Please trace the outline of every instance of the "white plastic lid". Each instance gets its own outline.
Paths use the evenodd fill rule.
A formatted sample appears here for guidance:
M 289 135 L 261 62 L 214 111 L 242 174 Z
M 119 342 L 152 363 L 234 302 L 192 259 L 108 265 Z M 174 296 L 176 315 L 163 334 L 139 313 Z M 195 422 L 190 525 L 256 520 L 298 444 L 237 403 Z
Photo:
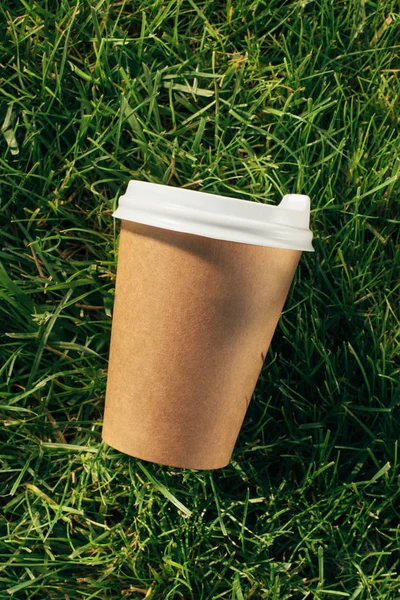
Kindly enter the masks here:
M 314 251 L 312 244 L 312 233 L 309 228 L 310 208 L 310 200 L 308 196 L 299 194 L 291 194 L 285 195 L 278 206 L 271 205 L 208 193 L 141 181 L 131 180 L 124 195 L 120 196 L 118 209 L 113 213 L 114 217 L 162 228 L 217 239 L 262 246 L 309 251 Z

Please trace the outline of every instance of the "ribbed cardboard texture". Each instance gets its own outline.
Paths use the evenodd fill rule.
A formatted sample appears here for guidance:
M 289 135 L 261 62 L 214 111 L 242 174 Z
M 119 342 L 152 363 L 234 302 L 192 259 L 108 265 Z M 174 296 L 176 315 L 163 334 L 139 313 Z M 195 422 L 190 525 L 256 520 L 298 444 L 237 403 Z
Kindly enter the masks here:
M 122 221 L 103 429 L 102 436 L 106 443 L 122 452 L 145 460 L 172 466 L 196 469 L 217 469 L 228 464 L 302 251 L 271 248 L 224 241 Z

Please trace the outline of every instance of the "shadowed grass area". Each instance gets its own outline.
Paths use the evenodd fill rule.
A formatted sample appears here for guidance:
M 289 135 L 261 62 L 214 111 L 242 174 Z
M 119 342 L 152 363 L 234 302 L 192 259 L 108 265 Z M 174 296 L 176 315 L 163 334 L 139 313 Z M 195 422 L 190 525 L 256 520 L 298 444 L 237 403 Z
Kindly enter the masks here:
M 396 599 L 400 595 L 400 531 L 398 347 L 398 263 L 400 71 L 399 8 L 396 2 L 301 0 L 294 2 L 161 0 L 87 2 L 4 0 L 0 5 L 0 229 L 0 421 L 0 598 L 70 600 L 104 598 L 271 600 Z M 131 177 L 274 204 L 289 191 L 311 196 L 315 254 L 304 254 L 229 467 L 213 472 L 191 472 L 140 462 L 105 446 L 100 437 L 109 345 L 119 225 L 110 216 Z

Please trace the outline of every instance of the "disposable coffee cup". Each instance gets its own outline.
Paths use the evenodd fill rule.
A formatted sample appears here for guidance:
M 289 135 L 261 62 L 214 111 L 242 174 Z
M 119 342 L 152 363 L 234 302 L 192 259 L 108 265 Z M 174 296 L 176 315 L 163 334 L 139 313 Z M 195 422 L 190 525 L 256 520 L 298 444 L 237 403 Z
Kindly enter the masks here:
M 287 194 L 277 206 L 140 181 L 130 181 L 113 217 L 122 219 L 102 438 L 110 446 L 128 455 L 169 466 L 196 469 L 218 469 L 228 464 L 302 252 L 313 251 L 312 234 L 309 229 L 310 201 L 307 195 Z

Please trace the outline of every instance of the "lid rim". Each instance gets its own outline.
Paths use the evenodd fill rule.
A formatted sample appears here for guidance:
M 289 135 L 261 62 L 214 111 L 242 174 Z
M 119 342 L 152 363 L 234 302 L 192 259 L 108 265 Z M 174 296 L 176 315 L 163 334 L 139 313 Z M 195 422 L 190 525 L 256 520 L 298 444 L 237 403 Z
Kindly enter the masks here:
M 120 197 L 118 207 L 112 216 L 122 219 L 210 238 L 262 246 L 275 247 L 314 252 L 312 244 L 313 235 L 308 226 L 310 213 L 308 196 L 301 194 L 291 194 L 291 206 L 277 206 L 222 196 L 205 192 L 135 180 L 131 180 L 125 193 Z

